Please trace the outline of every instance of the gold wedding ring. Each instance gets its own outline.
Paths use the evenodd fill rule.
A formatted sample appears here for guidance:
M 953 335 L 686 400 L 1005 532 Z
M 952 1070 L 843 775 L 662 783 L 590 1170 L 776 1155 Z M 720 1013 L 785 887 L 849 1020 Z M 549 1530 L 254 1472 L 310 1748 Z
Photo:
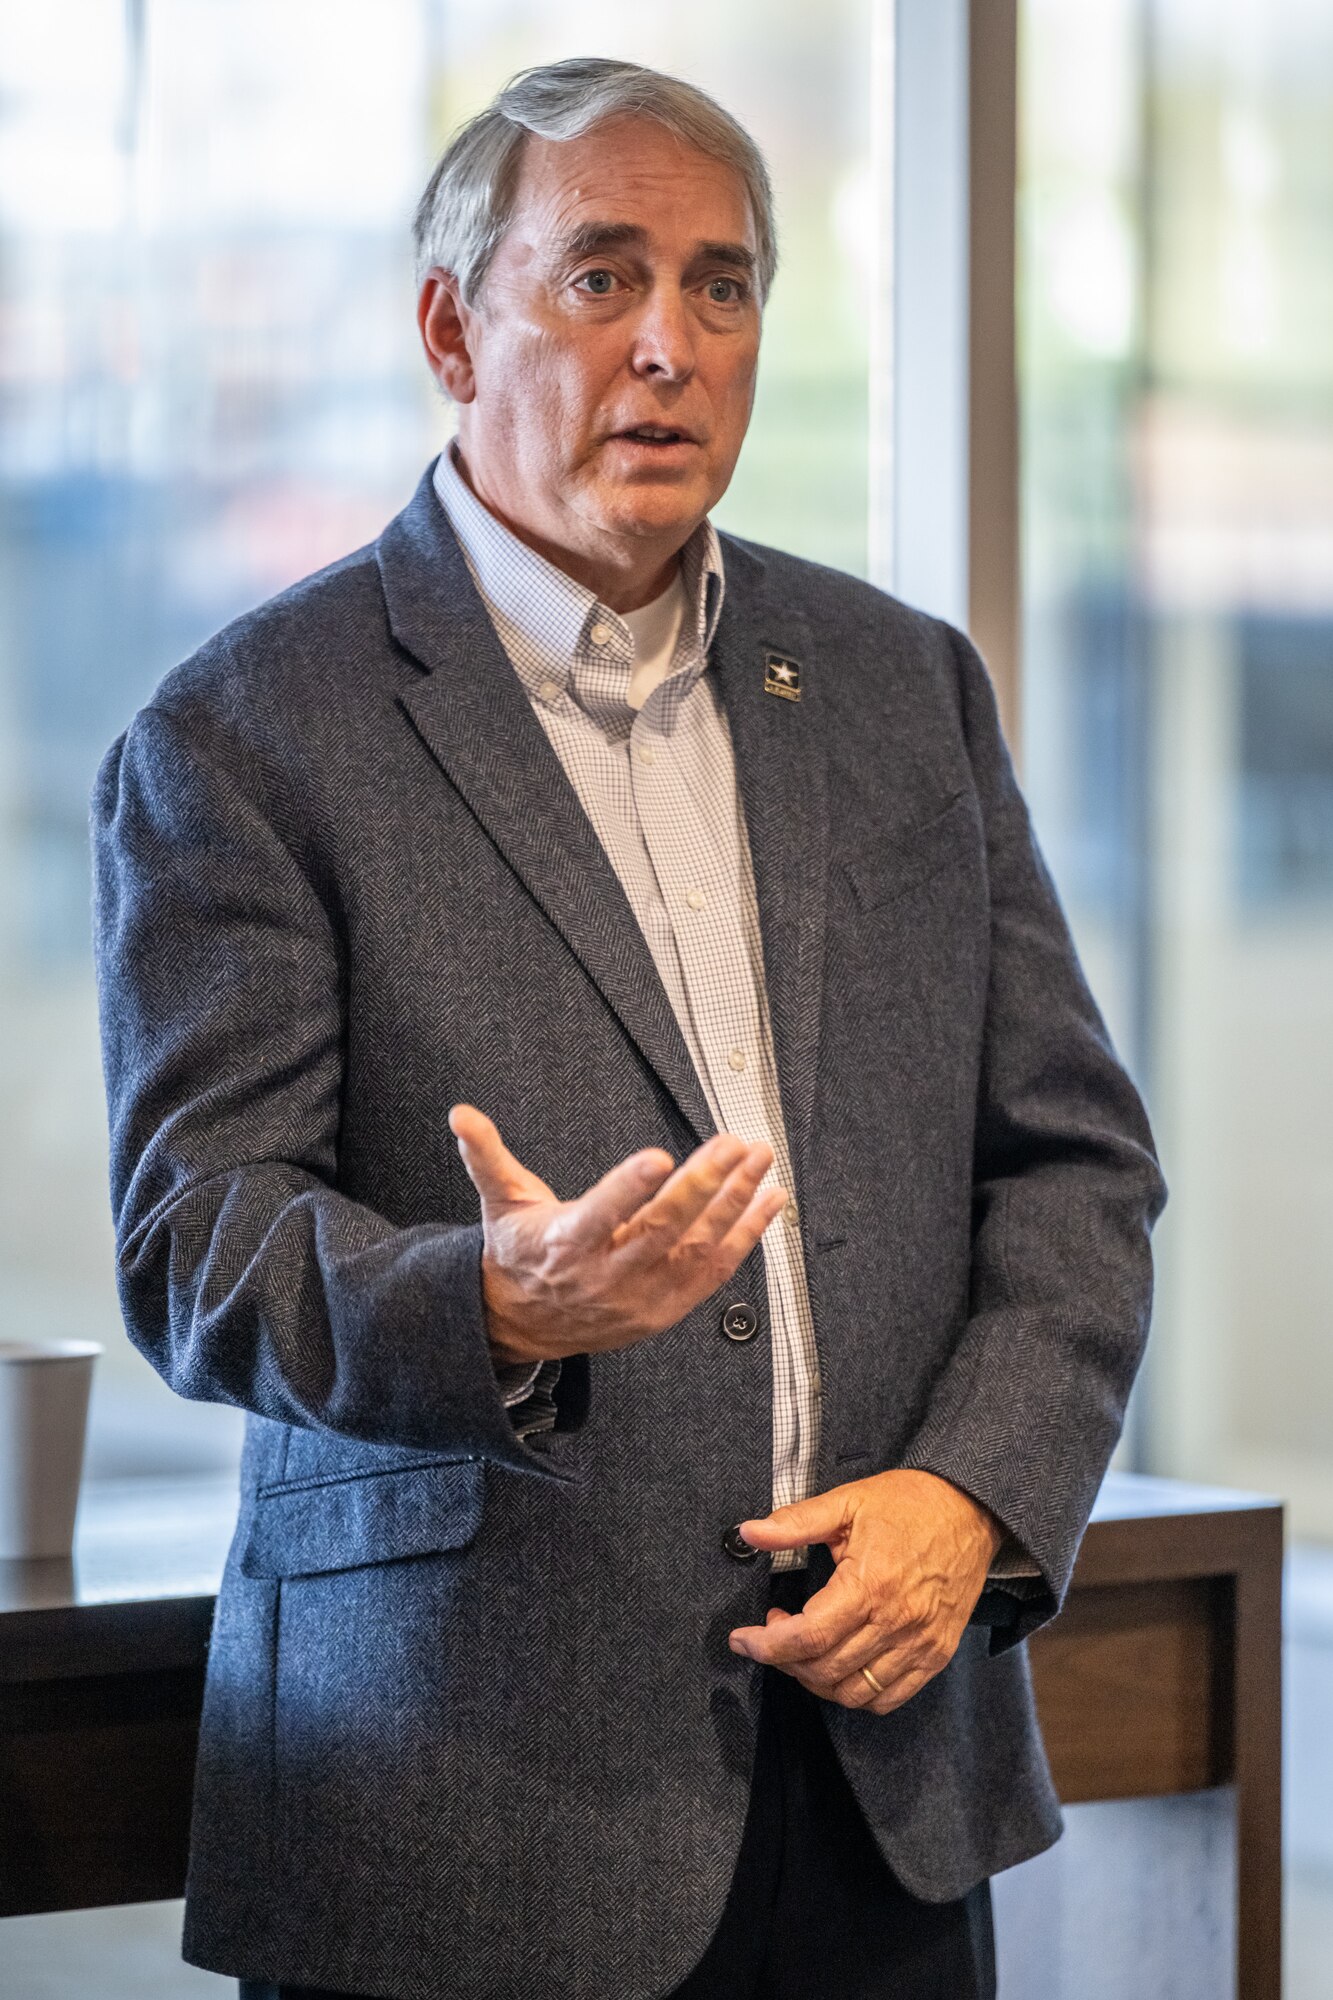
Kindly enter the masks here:
M 883 1685 L 879 1682 L 869 1667 L 864 1665 L 859 1669 L 869 1684 L 876 1693 L 883 1694 L 886 1690 Z

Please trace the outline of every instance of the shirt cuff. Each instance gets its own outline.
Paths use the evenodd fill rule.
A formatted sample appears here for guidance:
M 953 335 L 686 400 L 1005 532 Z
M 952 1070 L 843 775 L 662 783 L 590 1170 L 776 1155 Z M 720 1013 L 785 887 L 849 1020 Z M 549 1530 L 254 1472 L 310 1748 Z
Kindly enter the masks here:
M 1040 1569 L 1019 1542 L 1011 1534 L 1002 1544 L 992 1561 L 987 1574 L 987 1582 L 1008 1583 L 1028 1579 L 1041 1579 Z
M 525 1363 L 496 1367 L 496 1373 L 503 1399 L 516 1434 L 521 1440 L 555 1427 L 556 1418 L 555 1391 L 561 1372 L 562 1361 L 558 1357 L 546 1359 L 530 1367 Z
M 522 1363 L 498 1365 L 495 1370 L 505 1406 L 510 1407 L 523 1401 L 531 1392 L 544 1365 L 541 1360 L 533 1364 Z

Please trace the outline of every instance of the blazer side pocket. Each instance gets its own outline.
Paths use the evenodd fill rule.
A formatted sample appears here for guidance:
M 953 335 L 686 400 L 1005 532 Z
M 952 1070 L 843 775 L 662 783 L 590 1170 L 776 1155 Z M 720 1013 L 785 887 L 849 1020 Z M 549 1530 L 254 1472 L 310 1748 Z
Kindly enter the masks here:
M 970 792 L 958 791 L 929 819 L 911 826 L 891 828 L 872 845 L 863 846 L 840 861 L 863 911 L 883 908 L 950 865 L 964 861 L 980 848 L 981 832 L 977 806 Z
M 334 1478 L 268 1486 L 257 1493 L 240 1567 L 251 1578 L 283 1578 L 332 1573 L 466 1546 L 475 1536 L 480 1523 L 484 1491 L 484 1464 L 479 1460 L 425 1461 L 418 1465 Z

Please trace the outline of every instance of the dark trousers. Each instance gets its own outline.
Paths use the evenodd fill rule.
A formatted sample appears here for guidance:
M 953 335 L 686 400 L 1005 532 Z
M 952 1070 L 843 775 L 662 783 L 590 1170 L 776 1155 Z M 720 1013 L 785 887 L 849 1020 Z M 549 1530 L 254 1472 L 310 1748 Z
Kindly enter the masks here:
M 740 1853 L 720 1922 L 698 1966 L 665 2000 L 884 2000 L 995 2000 L 995 1964 L 989 1883 L 982 1883 L 959 1901 L 928 1905 L 911 1896 L 886 1867 L 837 1761 L 819 1713 L 820 1700 L 781 1670 L 765 1668 L 756 1760 Z M 358 2000 L 323 1990 L 242 1982 L 240 2000 Z M 771 1578 L 771 1601 L 795 1612 L 805 1600 L 809 1572 L 776 1572 Z

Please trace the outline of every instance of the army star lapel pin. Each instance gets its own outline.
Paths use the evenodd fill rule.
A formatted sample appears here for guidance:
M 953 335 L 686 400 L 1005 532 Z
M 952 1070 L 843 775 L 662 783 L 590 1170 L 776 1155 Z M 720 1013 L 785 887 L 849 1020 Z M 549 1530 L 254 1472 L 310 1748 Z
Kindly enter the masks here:
M 800 663 L 788 657 L 771 652 L 765 655 L 764 689 L 768 693 L 790 701 L 799 701 L 801 697 L 800 680 L 801 669 Z

